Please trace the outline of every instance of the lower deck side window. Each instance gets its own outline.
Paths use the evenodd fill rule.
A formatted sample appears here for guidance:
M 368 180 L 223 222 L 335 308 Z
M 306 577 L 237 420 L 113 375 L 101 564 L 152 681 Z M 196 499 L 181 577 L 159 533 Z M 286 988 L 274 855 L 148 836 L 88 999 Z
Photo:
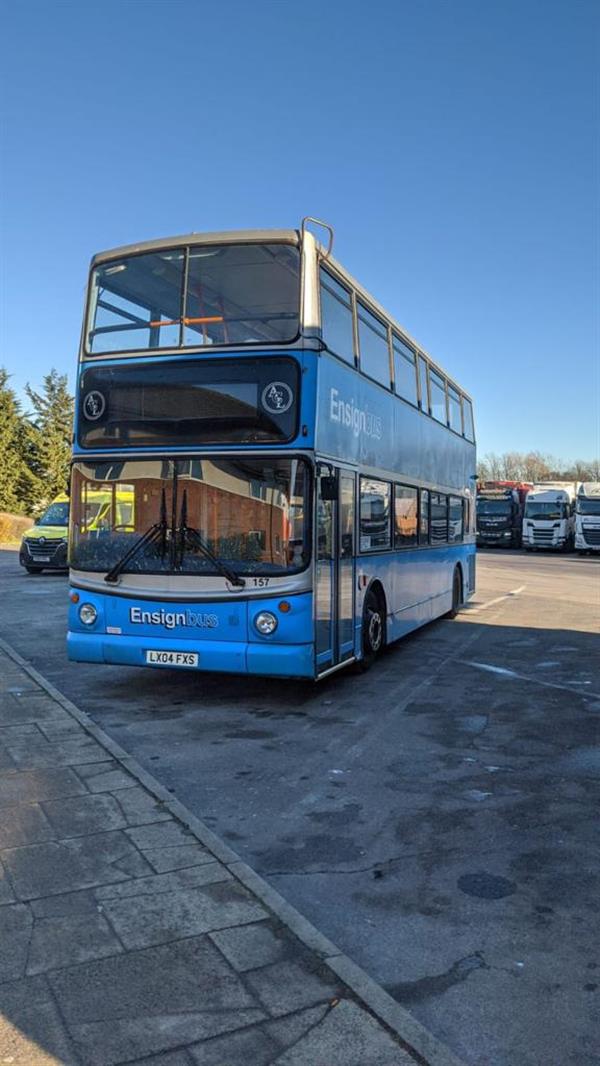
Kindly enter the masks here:
M 394 492 L 394 544 L 395 548 L 411 547 L 417 544 L 418 520 L 418 489 L 411 487 L 396 484 Z
M 461 498 L 450 496 L 448 508 L 448 541 L 452 543 L 462 542 L 464 534 L 464 514 L 463 501 Z
M 447 542 L 448 534 L 447 498 L 444 494 L 430 493 L 430 535 L 432 544 L 438 544 Z
M 391 487 L 389 483 L 369 478 L 360 477 L 360 548 L 361 552 L 379 549 L 388 549 L 391 544 Z

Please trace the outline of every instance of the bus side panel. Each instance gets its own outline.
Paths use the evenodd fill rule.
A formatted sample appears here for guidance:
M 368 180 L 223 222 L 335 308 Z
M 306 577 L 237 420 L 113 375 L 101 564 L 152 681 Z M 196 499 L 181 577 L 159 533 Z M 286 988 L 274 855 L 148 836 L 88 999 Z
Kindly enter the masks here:
M 475 468 L 475 446 L 436 421 L 324 352 L 320 357 L 317 397 L 316 450 L 320 453 L 365 467 L 396 472 L 396 476 L 430 484 L 443 490 L 452 488 L 463 492 L 472 487 Z

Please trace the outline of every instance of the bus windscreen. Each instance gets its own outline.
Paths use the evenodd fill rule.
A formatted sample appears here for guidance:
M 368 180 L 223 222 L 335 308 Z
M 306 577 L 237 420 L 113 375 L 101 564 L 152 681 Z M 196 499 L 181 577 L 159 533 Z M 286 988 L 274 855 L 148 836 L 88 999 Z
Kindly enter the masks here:
M 86 345 L 87 355 L 97 355 L 113 352 L 232 345 L 291 343 L 299 333 L 300 259 L 298 248 L 286 243 L 225 243 L 168 249 L 111 260 L 95 267 L 91 279 Z

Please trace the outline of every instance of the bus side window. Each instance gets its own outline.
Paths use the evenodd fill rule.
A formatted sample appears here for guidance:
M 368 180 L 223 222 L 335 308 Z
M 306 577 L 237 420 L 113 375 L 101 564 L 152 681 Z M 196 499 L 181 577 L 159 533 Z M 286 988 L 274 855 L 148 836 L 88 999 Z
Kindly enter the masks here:
M 391 517 L 391 485 L 386 482 L 364 477 L 360 479 L 360 551 L 364 552 L 376 549 L 386 549 L 390 547 L 391 541 L 390 521 Z
M 418 489 L 412 487 L 395 484 L 394 497 L 395 504 L 394 509 L 395 520 L 394 543 L 395 548 L 413 547 L 417 542 Z
M 419 375 L 420 397 L 420 406 L 423 412 L 427 414 L 430 414 L 429 397 L 427 379 L 427 364 L 423 357 L 419 354 L 418 359 Z
M 447 540 L 448 530 L 447 507 L 447 498 L 444 494 L 431 493 L 431 542 L 435 544 L 445 543 Z
M 420 489 L 420 496 L 419 521 L 419 545 L 426 545 L 430 543 L 429 526 L 430 494 L 428 490 Z
M 321 331 L 322 339 L 328 349 L 351 365 L 355 365 L 354 346 L 352 300 L 350 292 L 333 278 L 328 272 L 321 268 L 320 277 Z
M 429 375 L 430 397 L 430 403 L 431 413 L 433 417 L 444 425 L 447 425 L 445 382 L 439 375 L 430 368 Z
M 417 386 L 415 353 L 393 334 L 394 370 L 395 388 L 396 394 L 402 397 L 415 406 L 417 406 Z
M 471 402 L 467 398 L 462 396 L 464 435 L 466 439 L 472 442 L 474 441 L 474 432 L 472 408 Z
M 451 386 L 449 386 L 448 393 L 449 425 L 452 430 L 458 434 L 462 434 L 462 427 L 461 408 L 460 397 Z
M 391 384 L 390 359 L 387 330 L 386 326 L 361 303 L 357 301 L 358 329 L 360 356 L 360 368 L 363 373 L 389 389 Z
M 455 543 L 463 540 L 463 501 L 460 497 L 449 496 L 449 503 L 448 542 Z

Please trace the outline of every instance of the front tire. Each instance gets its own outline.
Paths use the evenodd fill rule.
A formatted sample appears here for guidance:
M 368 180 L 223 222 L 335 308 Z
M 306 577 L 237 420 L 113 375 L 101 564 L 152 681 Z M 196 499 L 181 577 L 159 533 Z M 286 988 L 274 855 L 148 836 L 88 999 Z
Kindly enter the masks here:
M 367 593 L 363 608 L 362 631 L 362 659 L 358 662 L 361 670 L 366 671 L 371 667 L 385 645 L 385 615 L 380 598 L 372 588 Z

